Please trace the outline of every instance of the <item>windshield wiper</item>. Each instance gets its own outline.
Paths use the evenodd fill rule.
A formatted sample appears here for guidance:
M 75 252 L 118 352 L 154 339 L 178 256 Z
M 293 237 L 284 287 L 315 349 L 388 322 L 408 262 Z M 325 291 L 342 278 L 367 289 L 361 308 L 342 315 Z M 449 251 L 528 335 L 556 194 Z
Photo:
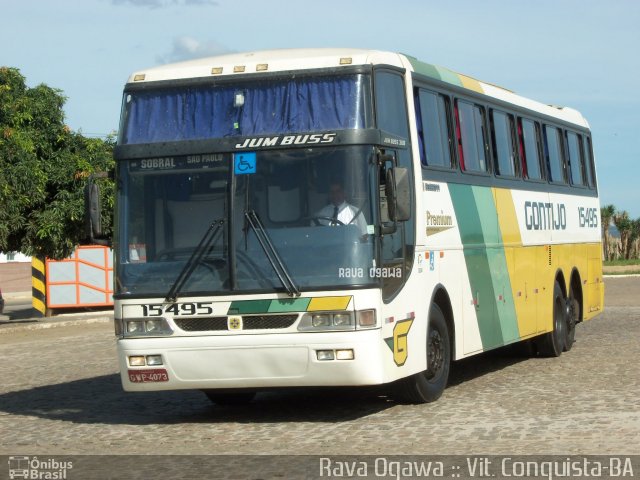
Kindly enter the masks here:
M 291 297 L 297 297 L 301 294 L 291 277 L 286 267 L 271 240 L 257 214 L 254 210 L 246 210 L 245 216 L 264 252 L 281 282 Z
M 166 302 L 174 303 L 187 280 L 188 280 L 207 252 L 216 243 L 212 242 L 219 232 L 220 232 L 225 221 L 223 218 L 212 222 L 203 236 L 199 243 L 194 250 L 165 297 Z

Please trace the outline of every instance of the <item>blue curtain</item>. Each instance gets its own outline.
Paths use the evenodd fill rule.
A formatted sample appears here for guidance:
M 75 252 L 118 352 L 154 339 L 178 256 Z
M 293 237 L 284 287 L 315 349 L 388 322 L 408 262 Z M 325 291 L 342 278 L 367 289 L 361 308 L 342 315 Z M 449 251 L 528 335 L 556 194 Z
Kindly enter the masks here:
M 259 135 L 360 128 L 365 127 L 365 102 L 361 77 L 357 76 L 268 82 L 230 87 L 204 87 L 173 89 L 133 93 L 128 103 L 124 124 L 123 143 L 131 144 L 254 135 Z M 235 92 L 243 92 L 245 99 L 244 107 L 234 107 Z

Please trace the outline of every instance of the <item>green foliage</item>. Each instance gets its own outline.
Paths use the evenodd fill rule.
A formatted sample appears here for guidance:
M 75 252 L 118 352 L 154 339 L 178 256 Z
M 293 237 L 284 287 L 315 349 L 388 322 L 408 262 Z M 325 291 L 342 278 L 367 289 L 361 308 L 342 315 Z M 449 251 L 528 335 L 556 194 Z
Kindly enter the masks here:
M 112 171 L 114 167 L 112 156 L 114 139 L 90 139 L 70 130 L 64 123 L 63 109 L 65 98 L 59 90 L 42 85 L 30 89 L 26 84 L 25 79 L 16 68 L 0 67 L 0 251 L 15 251 L 58 259 L 68 256 L 84 237 L 84 187 L 90 174 L 99 171 Z M 105 217 L 102 224 L 106 233 L 111 234 L 114 191 L 113 181 L 101 181 Z
M 605 206 L 601 207 L 601 213 L 602 225 L 604 229 L 608 228 L 610 224 L 612 219 L 616 212 L 616 207 L 610 204 Z
M 603 266 L 627 266 L 631 265 L 635 266 L 636 265 L 640 267 L 640 259 L 634 258 L 636 259 L 614 259 L 616 260 L 603 261 Z

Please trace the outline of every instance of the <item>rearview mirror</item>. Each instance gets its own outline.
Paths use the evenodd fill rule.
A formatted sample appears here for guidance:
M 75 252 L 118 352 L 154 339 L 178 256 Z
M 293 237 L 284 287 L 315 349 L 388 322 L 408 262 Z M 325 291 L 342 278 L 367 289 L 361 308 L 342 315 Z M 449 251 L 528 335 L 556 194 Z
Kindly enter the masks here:
M 408 169 L 401 167 L 390 168 L 386 171 L 385 186 L 385 192 L 387 201 L 388 217 L 392 222 L 399 222 L 409 220 L 411 213 L 411 194 Z
M 101 216 L 102 218 L 101 205 L 100 188 L 94 181 L 95 178 L 107 178 L 107 173 L 98 173 L 90 176 L 84 190 L 85 204 L 85 236 L 91 243 L 99 245 L 109 245 L 108 241 L 100 238 L 103 234 Z
M 101 211 L 100 190 L 98 185 L 90 181 L 85 187 L 85 231 L 86 237 L 91 239 L 102 236 L 101 215 Z
M 395 205 L 394 220 L 400 222 L 409 220 L 411 216 L 411 187 L 410 183 L 409 172 L 407 168 L 399 167 L 394 167 L 395 193 Z

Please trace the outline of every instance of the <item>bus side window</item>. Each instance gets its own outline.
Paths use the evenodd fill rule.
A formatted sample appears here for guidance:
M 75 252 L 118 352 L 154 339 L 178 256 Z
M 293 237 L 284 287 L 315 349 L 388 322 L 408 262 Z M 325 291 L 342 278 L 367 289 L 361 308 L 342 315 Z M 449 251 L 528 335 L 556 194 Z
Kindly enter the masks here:
M 380 71 L 376 73 L 376 114 L 378 128 L 385 131 L 402 137 L 408 139 L 408 123 L 403 78 L 395 73 L 384 71 Z
M 418 96 L 419 124 L 422 128 L 420 137 L 421 145 L 421 158 L 423 166 L 432 166 L 448 168 L 452 168 L 452 160 L 450 146 L 452 142 L 451 135 L 449 131 L 447 115 L 448 107 L 448 98 L 440 94 L 426 90 L 420 89 Z
M 525 179 L 538 180 L 542 180 L 541 161 L 541 153 L 539 147 L 540 143 L 539 138 L 540 129 L 538 123 L 528 119 L 524 119 L 520 117 L 518 120 L 518 131 L 519 143 L 522 159 L 522 166 L 523 176 Z
M 579 137 L 576 133 L 568 131 L 565 132 L 565 137 L 567 144 L 568 162 L 571 184 L 577 186 L 584 186 L 583 171 L 583 161 L 580 148 Z
M 514 177 L 516 176 L 515 155 L 516 154 L 513 142 L 513 116 L 497 110 L 491 110 L 491 119 L 492 129 L 491 129 L 494 158 L 494 167 L 497 175 Z
M 488 172 L 487 151 L 486 127 L 484 120 L 484 108 L 478 105 L 462 100 L 455 100 L 456 124 L 456 130 L 458 138 L 458 145 L 460 156 L 460 161 L 462 169 L 467 172 L 484 173 Z
M 591 143 L 590 137 L 585 135 L 583 138 L 583 149 L 584 153 L 585 167 L 587 182 L 589 187 L 595 187 L 595 175 Z
M 561 137 L 558 128 L 548 125 L 544 125 L 544 141 L 545 155 L 548 178 L 552 183 L 566 183 L 565 171 L 563 161 Z

